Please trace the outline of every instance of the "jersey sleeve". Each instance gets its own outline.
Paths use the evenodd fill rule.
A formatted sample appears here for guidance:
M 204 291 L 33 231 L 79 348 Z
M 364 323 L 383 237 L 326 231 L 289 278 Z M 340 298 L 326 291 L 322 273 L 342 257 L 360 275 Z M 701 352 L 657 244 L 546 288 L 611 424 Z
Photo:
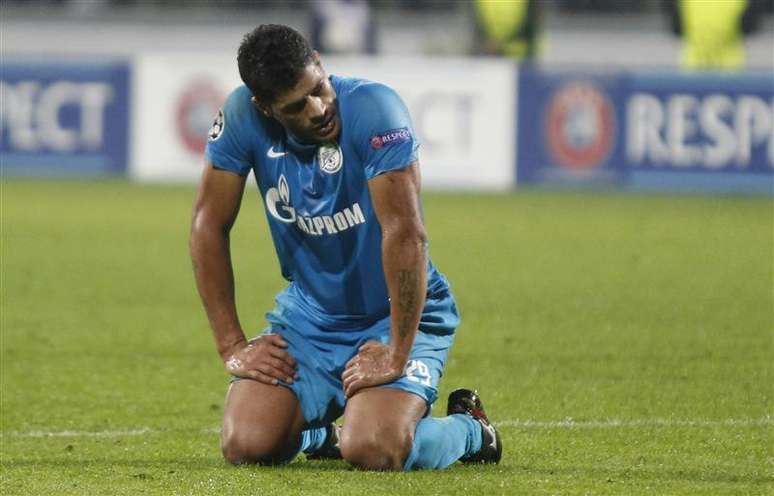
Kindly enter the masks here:
M 215 168 L 229 171 L 244 176 L 248 174 L 252 167 L 252 155 L 245 131 L 249 127 L 251 110 L 249 96 L 245 94 L 247 88 L 241 87 L 231 93 L 217 115 L 212 127 L 209 132 L 205 152 L 205 157 Z
M 371 179 L 383 173 L 404 168 L 416 160 L 419 144 L 407 108 L 396 92 L 387 86 L 376 83 L 370 83 L 356 88 L 352 96 L 355 103 L 356 121 L 353 135 L 354 147 L 358 152 L 364 166 L 367 179 Z

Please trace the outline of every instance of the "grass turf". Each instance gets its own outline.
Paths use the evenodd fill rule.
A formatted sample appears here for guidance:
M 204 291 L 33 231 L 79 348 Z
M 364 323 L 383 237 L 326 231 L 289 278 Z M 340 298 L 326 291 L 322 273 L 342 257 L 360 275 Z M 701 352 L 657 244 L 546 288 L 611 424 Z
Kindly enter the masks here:
M 442 472 L 366 473 L 351 470 L 343 463 L 297 461 L 283 468 L 228 468 L 220 457 L 217 432 L 226 380 L 194 288 L 187 251 L 187 233 L 193 190 L 189 187 L 148 187 L 119 182 L 38 182 L 7 180 L 2 183 L 2 281 L 1 494 L 626 494 L 771 494 L 774 489 L 774 362 L 772 278 L 774 209 L 770 198 L 754 198 L 527 192 L 510 195 L 424 195 L 433 260 L 451 279 L 464 318 L 442 382 L 441 399 L 454 387 L 475 386 L 481 391 L 491 418 L 500 423 L 506 451 L 500 466 L 454 467 Z M 259 197 L 250 187 L 232 240 L 240 314 L 249 332 L 258 332 L 275 293 L 283 287 Z

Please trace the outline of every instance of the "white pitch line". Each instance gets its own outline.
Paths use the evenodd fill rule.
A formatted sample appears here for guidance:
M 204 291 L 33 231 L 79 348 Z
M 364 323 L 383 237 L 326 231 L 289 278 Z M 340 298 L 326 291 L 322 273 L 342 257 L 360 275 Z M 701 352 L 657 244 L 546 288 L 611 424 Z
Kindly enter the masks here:
M 158 432 L 162 432 L 149 428 L 134 429 L 121 431 L 73 431 L 69 430 L 61 431 L 39 431 L 17 432 L 11 432 L 3 433 L 2 436 L 25 438 L 38 438 L 57 437 L 68 438 L 87 437 L 104 438 L 125 437 L 136 436 Z
M 625 420 L 619 419 L 595 420 L 578 420 L 568 419 L 557 421 L 544 421 L 509 419 L 494 422 L 495 426 L 528 429 L 594 429 L 617 428 L 666 427 L 741 427 L 774 425 L 774 417 L 768 415 L 758 419 L 748 418 L 712 420 L 697 420 L 665 419 L 661 418 Z
M 627 420 L 617 419 L 579 421 L 571 419 L 556 421 L 546 421 L 511 419 L 505 419 L 494 423 L 498 427 L 526 429 L 603 429 L 657 427 L 740 427 L 769 426 L 774 425 L 774 416 L 768 415 L 757 419 L 749 418 L 710 420 L 665 419 L 661 418 Z M 59 431 L 19 431 L 3 432 L 1 437 L 22 438 L 110 438 L 129 437 L 182 431 L 170 431 L 144 427 L 138 429 L 107 431 L 75 431 L 71 430 Z M 199 429 L 200 433 L 215 434 L 220 433 L 220 428 L 216 427 Z

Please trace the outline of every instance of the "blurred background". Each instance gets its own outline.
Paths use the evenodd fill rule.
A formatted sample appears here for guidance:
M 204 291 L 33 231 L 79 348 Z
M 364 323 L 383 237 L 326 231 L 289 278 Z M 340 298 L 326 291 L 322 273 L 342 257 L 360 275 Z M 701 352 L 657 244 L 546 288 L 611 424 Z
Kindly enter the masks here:
M 204 137 L 223 98 L 239 83 L 234 56 L 241 37 L 259 23 L 286 23 L 306 34 L 323 54 L 329 72 L 380 80 L 397 88 L 410 107 L 422 144 L 427 188 L 511 190 L 518 184 L 771 193 L 774 164 L 774 112 L 772 108 L 774 57 L 774 0 L 513 0 L 509 1 L 379 0 L 260 1 L 82 0 L 9 0 L 2 3 L 2 101 L 0 146 L 4 174 L 31 176 L 128 176 L 137 180 L 193 180 L 199 175 Z
M 8 0 L 3 3 L 5 52 L 129 55 L 148 50 L 233 50 L 244 33 L 258 24 L 270 22 L 290 25 L 311 37 L 322 53 L 363 53 L 389 55 L 456 55 L 499 54 L 519 57 L 530 56 L 544 65 L 566 64 L 635 67 L 678 67 L 680 40 L 677 27 L 697 16 L 719 17 L 718 21 L 729 33 L 736 30 L 749 55 L 740 67 L 772 69 L 773 0 L 704 0 L 685 2 L 678 0 L 503 0 L 499 1 L 399 0 L 264 0 L 260 1 L 230 0 L 216 1 L 132 0 Z M 535 46 L 518 52 L 503 46 L 520 39 Z M 688 17 L 676 19 L 687 4 Z

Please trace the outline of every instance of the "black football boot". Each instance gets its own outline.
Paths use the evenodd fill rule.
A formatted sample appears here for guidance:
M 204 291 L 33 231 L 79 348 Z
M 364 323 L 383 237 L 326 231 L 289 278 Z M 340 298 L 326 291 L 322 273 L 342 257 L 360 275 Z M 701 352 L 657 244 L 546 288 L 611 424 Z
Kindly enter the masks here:
M 343 459 L 339 447 L 339 443 L 341 427 L 331 422 L 326 428 L 326 439 L 320 448 L 310 453 L 306 453 L 306 459 L 311 460 L 336 460 Z
M 457 389 L 450 393 L 447 405 L 447 415 L 458 414 L 467 414 L 479 423 L 482 429 L 482 448 L 476 453 L 467 455 L 459 460 L 464 463 L 499 463 L 502 456 L 502 443 L 498 432 L 488 419 L 483 407 L 478 391 L 465 389 Z

